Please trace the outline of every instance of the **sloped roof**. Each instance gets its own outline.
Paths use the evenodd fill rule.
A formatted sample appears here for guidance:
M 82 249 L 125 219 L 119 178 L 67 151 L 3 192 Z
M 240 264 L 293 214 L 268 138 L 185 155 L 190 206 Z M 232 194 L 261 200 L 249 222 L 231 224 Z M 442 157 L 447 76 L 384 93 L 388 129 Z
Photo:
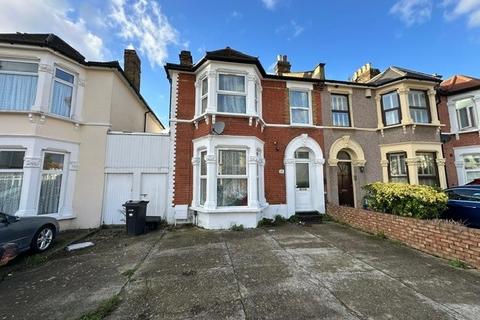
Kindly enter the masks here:
M 448 95 L 459 93 L 472 90 L 480 89 L 480 79 L 468 76 L 462 75 L 455 75 L 448 79 L 443 81 L 440 85 L 441 93 Z
M 219 59 L 227 59 L 242 60 L 246 62 L 249 62 L 254 63 L 258 61 L 258 57 L 251 56 L 231 48 L 227 46 L 226 48 L 218 50 L 212 51 L 208 51 L 206 52 L 206 56 L 207 58 L 212 60 L 216 58 Z
M 395 66 L 391 66 L 373 78 L 366 83 L 372 84 L 376 86 L 384 85 L 394 81 L 405 79 L 409 79 L 426 81 L 435 82 L 441 82 L 441 80 L 438 76 L 432 75 L 427 74 L 404 68 Z

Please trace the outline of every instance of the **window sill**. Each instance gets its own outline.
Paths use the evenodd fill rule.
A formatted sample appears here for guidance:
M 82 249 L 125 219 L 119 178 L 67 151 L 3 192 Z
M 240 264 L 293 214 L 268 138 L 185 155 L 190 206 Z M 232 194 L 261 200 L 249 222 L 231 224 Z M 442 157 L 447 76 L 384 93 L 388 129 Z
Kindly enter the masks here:
M 292 124 L 292 123 L 288 126 L 296 128 L 316 128 L 316 126 L 312 124 Z
M 0 113 L 4 113 L 19 114 L 26 115 L 31 116 L 29 115 L 34 115 L 52 118 L 68 122 L 75 124 L 77 124 L 80 122 L 70 118 L 58 115 L 52 113 L 44 112 L 36 110 L 19 110 L 21 111 L 13 110 L 0 110 Z
M 191 206 L 190 209 L 196 211 L 204 213 L 257 213 L 261 211 L 269 205 L 261 207 L 262 206 L 254 207 L 242 206 L 222 207 L 218 207 L 213 209 L 209 209 L 199 206 Z

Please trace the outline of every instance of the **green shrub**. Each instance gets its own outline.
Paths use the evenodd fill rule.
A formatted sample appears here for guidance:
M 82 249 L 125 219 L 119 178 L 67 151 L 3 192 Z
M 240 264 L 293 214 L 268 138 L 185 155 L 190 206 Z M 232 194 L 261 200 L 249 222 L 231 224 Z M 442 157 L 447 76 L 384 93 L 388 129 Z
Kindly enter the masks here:
M 287 219 L 280 215 L 276 215 L 274 218 L 274 224 L 278 226 L 287 223 Z
M 235 224 L 231 226 L 230 229 L 232 231 L 244 231 L 244 227 L 243 224 L 238 225 L 236 224 Z
M 367 208 L 371 210 L 407 217 L 413 217 L 423 219 L 428 219 L 439 218 L 441 214 L 446 208 L 448 198 L 445 193 L 430 186 L 418 185 L 413 185 L 398 183 L 386 183 L 376 182 L 363 187 L 366 193 L 365 197 Z

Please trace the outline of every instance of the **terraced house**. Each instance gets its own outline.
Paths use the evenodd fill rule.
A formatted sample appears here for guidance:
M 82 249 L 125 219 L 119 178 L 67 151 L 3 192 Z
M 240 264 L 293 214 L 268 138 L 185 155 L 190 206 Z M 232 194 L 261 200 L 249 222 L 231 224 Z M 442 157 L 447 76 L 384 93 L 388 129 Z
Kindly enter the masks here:
M 325 64 L 319 64 L 313 70 L 294 72 L 286 56 L 278 56 L 274 74 L 267 74 L 258 59 L 227 47 L 220 50 L 208 52 L 200 61 L 193 63 L 191 54 L 184 50 L 180 55 L 180 64 L 166 64 L 166 71 L 171 84 L 171 151 L 172 171 L 169 198 L 171 202 L 170 221 L 192 221 L 205 228 L 228 228 L 234 223 L 253 228 L 262 217 L 272 217 L 278 214 L 287 217 L 300 212 L 325 212 L 325 200 L 351 206 L 361 206 L 363 185 L 376 181 L 385 181 L 446 186 L 445 165 L 440 138 L 441 123 L 438 118 L 435 87 L 442 81 L 438 77 L 392 66 L 382 73 L 368 64 L 359 69 L 350 82 L 325 79 Z
M 87 228 L 99 226 L 102 222 L 102 211 L 105 171 L 107 136 L 112 130 L 134 132 L 159 132 L 163 127 L 140 94 L 140 61 L 134 50 L 125 51 L 125 72 L 116 61 L 108 62 L 87 61 L 81 54 L 54 34 L 17 34 L 0 34 L 0 211 L 21 216 L 47 215 L 60 219 L 62 228 Z

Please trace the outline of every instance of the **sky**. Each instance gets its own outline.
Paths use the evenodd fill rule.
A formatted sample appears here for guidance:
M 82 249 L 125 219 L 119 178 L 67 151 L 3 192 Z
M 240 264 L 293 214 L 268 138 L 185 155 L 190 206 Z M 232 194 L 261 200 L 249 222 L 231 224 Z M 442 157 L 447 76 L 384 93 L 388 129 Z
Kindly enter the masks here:
M 164 124 L 168 126 L 169 86 L 163 66 L 167 62 L 177 63 L 180 50 L 191 50 L 195 62 L 199 60 L 206 52 L 228 46 L 259 58 L 267 72 L 272 72 L 277 54 L 286 54 L 294 70 L 311 70 L 320 62 L 326 63 L 326 75 L 328 79 L 348 80 L 356 69 L 368 62 L 383 70 L 392 64 L 428 73 L 438 73 L 447 78 L 455 74 L 464 74 L 480 77 L 480 0 L 247 0 L 213 1 L 157 0 L 0 0 L 0 32 L 55 33 L 83 54 L 88 60 L 99 61 L 118 60 L 123 65 L 123 49 L 136 48 L 142 61 L 141 93 Z

